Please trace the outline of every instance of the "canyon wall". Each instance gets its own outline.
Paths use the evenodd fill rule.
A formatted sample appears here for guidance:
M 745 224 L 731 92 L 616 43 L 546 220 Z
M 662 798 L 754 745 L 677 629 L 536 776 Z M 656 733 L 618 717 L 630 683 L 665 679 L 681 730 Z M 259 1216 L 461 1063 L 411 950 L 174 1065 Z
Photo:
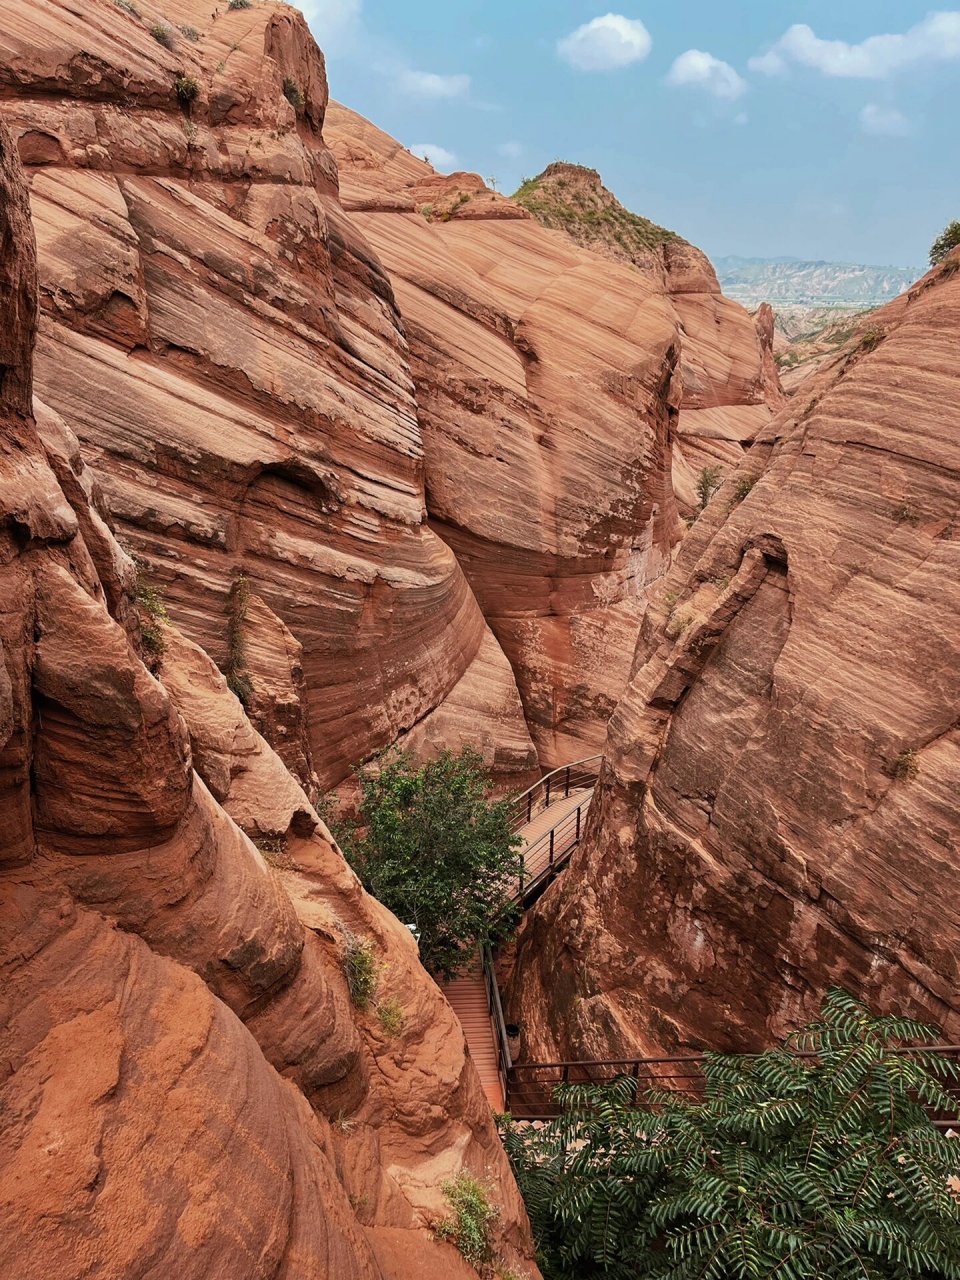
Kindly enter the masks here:
M 2 1280 L 103 1277 L 267 1277 L 292 1280 L 440 1280 L 476 1274 L 429 1229 L 446 1208 L 441 1183 L 466 1167 L 483 1179 L 499 1209 L 495 1247 L 503 1266 L 536 1277 L 524 1214 L 458 1022 L 421 966 L 409 931 L 362 891 L 298 783 L 250 722 L 208 655 L 161 618 L 141 618 L 134 606 L 135 566 L 110 533 L 98 484 L 65 420 L 31 393 L 37 317 L 37 268 L 24 179 L 11 134 L 0 121 L 0 811 L 0 1215 Z M 369 943 L 379 968 L 379 1000 L 396 1002 L 400 1019 L 354 1008 L 344 974 L 344 954 L 351 934 Z M 85 411 L 112 412 L 106 398 Z
M 960 871 L 960 720 L 960 383 L 956 371 L 960 324 L 960 257 L 956 254 L 900 299 L 869 318 L 841 355 L 816 379 L 809 380 L 755 444 L 691 530 L 645 618 L 627 692 L 611 720 L 604 765 L 581 849 L 524 925 L 509 1003 L 530 1060 L 621 1057 L 683 1048 L 754 1049 L 812 1016 L 827 985 L 843 984 L 881 1009 L 931 1017 L 952 1041 L 960 1030 L 960 913 L 951 889 Z
M 5 6 L 0 35 L 0 105 L 27 166 L 39 254 L 42 315 L 36 381 L 45 403 L 68 420 L 102 480 L 119 529 L 184 632 L 230 669 L 231 590 L 244 574 L 257 601 L 242 662 L 251 713 L 307 787 L 334 785 L 358 762 L 415 728 L 422 743 L 469 736 L 506 785 L 535 777 L 537 763 L 512 674 L 449 547 L 425 524 L 422 442 L 400 315 L 385 270 L 338 204 L 336 167 L 321 131 L 328 97 L 323 59 L 297 10 L 268 3 L 237 11 L 189 0 L 155 6 L 31 1 Z
M 343 205 L 391 274 L 408 339 L 425 449 L 426 499 L 431 524 L 454 550 L 496 637 L 510 661 L 542 765 L 556 766 L 600 750 L 607 720 L 625 685 L 647 587 L 664 572 L 683 526 L 677 516 L 694 511 L 696 475 L 705 464 L 734 465 L 779 398 L 770 342 L 741 307 L 724 299 L 705 256 L 676 236 L 662 254 L 630 261 L 543 225 L 521 204 L 491 191 L 475 173 L 442 175 L 353 111 L 331 103 L 325 130 L 339 165 Z M 569 199 L 577 176 L 593 172 L 553 165 L 573 175 L 558 199 Z

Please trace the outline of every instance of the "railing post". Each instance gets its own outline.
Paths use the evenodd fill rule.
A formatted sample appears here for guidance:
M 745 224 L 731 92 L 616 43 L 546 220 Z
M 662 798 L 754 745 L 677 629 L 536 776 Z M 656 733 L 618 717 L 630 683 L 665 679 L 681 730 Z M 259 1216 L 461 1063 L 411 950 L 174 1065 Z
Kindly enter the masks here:
M 551 871 L 554 865 L 555 851 L 555 828 L 550 830 L 549 837 L 549 864 Z
M 570 793 L 570 766 L 568 765 L 566 769 L 565 778 L 565 797 L 568 797 Z
M 576 841 L 579 842 L 581 833 L 581 806 L 578 806 L 576 812 Z
M 549 808 L 550 802 L 551 779 L 548 775 L 546 782 L 545 793 L 545 807 Z

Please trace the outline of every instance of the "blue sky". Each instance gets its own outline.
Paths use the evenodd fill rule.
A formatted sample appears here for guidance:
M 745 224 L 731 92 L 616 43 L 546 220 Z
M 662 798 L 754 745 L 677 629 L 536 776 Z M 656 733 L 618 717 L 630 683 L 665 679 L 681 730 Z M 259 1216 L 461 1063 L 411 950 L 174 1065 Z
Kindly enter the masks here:
M 439 169 L 464 168 L 495 177 L 506 192 L 557 157 L 593 166 L 628 207 L 680 232 L 712 255 L 793 256 L 893 265 L 921 265 L 934 234 L 960 213 L 960 146 L 956 137 L 960 80 L 960 11 L 890 0 L 723 0 L 637 1 L 513 0 L 304 0 L 302 6 L 327 57 L 332 94 L 416 150 L 428 147 Z

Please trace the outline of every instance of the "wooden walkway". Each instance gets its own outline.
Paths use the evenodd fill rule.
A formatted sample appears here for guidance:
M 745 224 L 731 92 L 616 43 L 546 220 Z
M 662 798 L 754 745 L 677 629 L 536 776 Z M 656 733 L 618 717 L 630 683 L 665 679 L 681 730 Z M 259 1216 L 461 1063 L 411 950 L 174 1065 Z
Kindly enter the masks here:
M 503 1113 L 505 1106 L 496 1035 L 481 964 L 478 957 L 469 969 L 443 986 L 444 993 L 461 1022 L 468 1048 L 491 1106 L 496 1113 Z M 592 794 L 592 788 L 582 787 L 559 797 L 518 831 L 523 839 L 524 865 L 523 881 L 517 881 L 515 897 L 522 900 L 525 887 L 540 882 L 545 884 L 550 878 L 551 866 L 564 861 L 579 841 L 583 823 L 584 803 Z

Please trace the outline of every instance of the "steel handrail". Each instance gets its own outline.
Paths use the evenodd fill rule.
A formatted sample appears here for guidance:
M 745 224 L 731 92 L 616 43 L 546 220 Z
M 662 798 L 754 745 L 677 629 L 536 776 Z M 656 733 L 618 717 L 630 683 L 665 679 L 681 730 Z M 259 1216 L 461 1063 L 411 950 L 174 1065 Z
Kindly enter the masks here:
M 556 794 L 557 798 L 569 796 L 571 791 L 595 785 L 600 768 L 591 770 L 581 767 L 602 762 L 602 754 L 596 754 L 554 769 L 546 774 L 530 787 L 511 799 L 512 816 L 511 829 L 515 832 L 532 820 L 533 814 L 549 807 L 552 793 Z M 541 807 L 535 802 L 541 793 L 546 801 Z
M 555 824 L 524 849 L 524 861 L 513 901 L 523 904 L 527 903 L 535 891 L 553 879 L 569 860 L 580 841 L 584 827 L 583 814 L 592 801 L 593 793 L 592 788 L 574 810 L 568 812 Z M 547 863 L 528 879 L 528 864 L 537 862 L 546 851 Z

